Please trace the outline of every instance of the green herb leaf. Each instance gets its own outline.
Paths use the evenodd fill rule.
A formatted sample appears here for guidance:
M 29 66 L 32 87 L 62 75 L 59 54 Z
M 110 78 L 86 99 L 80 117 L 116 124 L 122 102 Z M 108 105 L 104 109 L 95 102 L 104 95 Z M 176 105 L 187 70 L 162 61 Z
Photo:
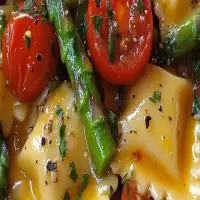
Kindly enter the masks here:
M 115 59 L 115 40 L 116 36 L 115 31 L 113 25 L 113 23 L 115 22 L 111 21 L 109 23 L 109 29 L 108 44 L 108 49 L 109 59 L 110 63 L 113 63 Z
M 71 169 L 69 177 L 73 180 L 74 183 L 76 183 L 76 181 L 78 178 L 78 177 L 75 166 L 74 162 L 73 162 L 69 164 L 69 166 Z
M 30 45 L 31 41 L 30 37 L 29 37 L 25 34 L 24 38 L 27 50 L 28 49 L 30 49 Z
M 95 30 L 96 33 L 98 34 L 102 24 L 103 19 L 101 19 L 103 18 L 99 16 L 96 16 L 92 17 Z
M 111 129 L 111 132 L 115 140 L 116 142 L 118 138 L 118 118 L 114 112 L 110 111 L 108 111 L 107 119 Z
M 66 158 L 66 144 L 65 133 L 66 125 L 64 124 L 63 123 L 60 127 L 59 134 L 60 140 L 59 149 L 60 155 L 62 158 L 62 160 L 65 156 Z
M 6 18 L 5 14 L 4 13 L 0 13 L 0 34 L 3 34 L 5 30 L 7 21 Z
M 80 200 L 82 195 L 82 194 L 87 187 L 89 182 L 89 174 L 84 174 L 82 178 L 82 180 L 79 193 L 75 198 L 75 200 Z
M 24 5 L 22 9 L 22 10 L 26 12 L 31 12 L 33 7 L 36 3 L 35 0 L 26 0 L 24 1 Z
M 143 14 L 145 9 L 143 2 L 143 0 L 137 0 L 136 5 L 137 5 L 137 9 L 140 14 Z
M 155 103 L 160 101 L 161 99 L 161 92 L 157 91 L 155 91 L 152 97 L 149 98 L 149 100 Z
M 56 108 L 56 114 L 59 116 L 60 120 L 63 116 L 63 112 L 64 113 L 62 109 L 61 109 L 59 105 L 57 105 Z
M 70 200 L 70 196 L 67 190 L 65 193 L 64 200 Z

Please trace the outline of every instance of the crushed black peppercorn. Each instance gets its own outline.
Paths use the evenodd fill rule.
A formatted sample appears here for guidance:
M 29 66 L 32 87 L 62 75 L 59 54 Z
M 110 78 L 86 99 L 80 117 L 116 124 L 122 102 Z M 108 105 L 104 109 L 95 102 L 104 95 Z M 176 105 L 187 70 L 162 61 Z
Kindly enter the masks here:
M 162 112 L 163 111 L 162 106 L 160 104 L 159 111 Z
M 39 60 L 39 62 L 42 61 L 42 57 L 41 54 L 37 54 L 36 57 L 38 62 Z
M 169 121 L 172 121 L 172 117 L 168 116 Z
M 57 167 L 57 163 L 56 162 L 48 161 L 47 166 L 46 167 L 48 171 L 54 171 Z
M 150 122 L 152 119 L 150 116 L 146 116 L 145 118 L 145 122 L 146 128 L 147 130 L 149 128 Z
M 42 137 L 41 141 L 41 145 L 44 146 L 46 145 L 46 141 L 45 137 Z

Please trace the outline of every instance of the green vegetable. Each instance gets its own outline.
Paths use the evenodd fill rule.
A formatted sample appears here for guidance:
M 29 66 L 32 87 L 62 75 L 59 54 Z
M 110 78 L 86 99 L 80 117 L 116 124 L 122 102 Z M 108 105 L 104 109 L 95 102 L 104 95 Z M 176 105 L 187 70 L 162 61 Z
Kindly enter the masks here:
M 76 184 L 76 180 L 78 179 L 78 177 L 75 166 L 74 162 L 72 162 L 72 164 L 71 162 L 69 166 L 71 169 L 69 177 L 74 181 L 72 182 L 75 182 Z
M 87 23 L 86 17 L 87 13 L 88 5 L 88 0 L 84 0 L 86 1 L 82 4 L 78 4 L 77 7 L 75 19 L 76 24 L 78 33 L 80 36 L 83 43 L 85 44 L 86 39 Z
M 62 158 L 62 160 L 65 156 L 66 158 L 66 150 L 67 152 L 66 148 L 66 144 L 65 133 L 66 125 L 64 124 L 63 123 L 60 127 L 59 132 L 59 136 L 60 140 L 59 149 L 60 155 Z
M 137 9 L 140 14 L 143 14 L 145 9 L 143 0 L 137 0 L 136 3 Z
M 97 175 L 102 176 L 108 167 L 110 162 L 113 158 L 116 152 L 116 146 L 111 134 L 110 129 L 106 121 L 103 111 L 102 104 L 100 100 L 100 96 L 97 89 L 93 71 L 92 66 L 85 52 L 79 36 L 78 37 L 77 31 L 73 23 L 68 6 L 60 0 L 47 0 L 47 5 L 50 21 L 54 23 L 57 33 L 59 37 L 60 45 L 60 49 L 62 61 L 65 63 L 70 77 L 76 99 L 77 108 L 80 113 L 83 122 L 85 126 L 85 131 L 87 143 L 89 148 Z
M 67 190 L 65 193 L 65 195 L 64 200 L 70 200 L 70 196 Z
M 24 38 L 27 50 L 28 49 L 30 49 L 30 45 L 31 41 L 30 37 L 25 34 Z
M 108 49 L 109 59 L 110 63 L 113 63 L 115 59 L 115 39 L 116 37 L 114 32 L 113 34 L 113 29 L 112 27 L 110 32 L 109 30 L 108 45 Z M 111 21 L 110 23 L 112 23 Z
M 6 196 L 6 190 L 8 182 L 8 177 L 9 161 L 8 150 L 6 145 L 3 139 L 2 133 L 1 132 L 1 128 L 0 130 L 0 199 L 4 199 Z
M 161 92 L 157 91 L 155 91 L 152 97 L 149 98 L 149 100 L 155 103 L 160 101 L 161 99 Z
M 103 19 L 101 19 L 103 18 L 99 16 L 96 16 L 92 17 L 95 30 L 96 33 L 98 34 L 102 24 Z
M 56 106 L 56 114 L 59 116 L 60 120 L 63 116 L 63 110 L 59 107 L 61 106 Z
M 107 3 L 107 13 L 109 20 L 109 27 L 108 44 L 108 51 L 109 59 L 110 63 L 113 63 L 115 59 L 115 41 L 117 34 L 117 28 L 115 24 L 116 24 L 114 20 L 114 15 L 112 9 L 111 10 L 110 0 L 108 0 Z
M 176 61 L 182 58 L 185 58 L 186 55 L 199 46 L 200 40 L 200 10 L 196 10 L 190 18 L 185 20 L 183 23 L 176 25 L 169 26 L 168 31 L 163 40 L 163 42 L 156 46 L 154 51 L 153 58 L 153 62 L 154 62 L 160 65 L 170 65 Z
M 82 178 L 82 180 L 79 193 L 78 194 L 75 198 L 75 200 L 81 200 L 81 198 L 82 194 L 87 187 L 89 182 L 89 174 L 84 174 Z
M 6 18 L 5 14 L 2 12 L 0 12 L 0 35 L 2 35 L 4 33 L 6 26 L 7 21 Z
M 192 64 L 191 65 L 192 73 L 193 83 L 194 89 L 193 87 L 194 95 L 194 99 L 192 109 L 192 114 L 198 119 L 200 119 L 200 98 L 198 90 L 199 90 L 200 82 L 199 83 L 200 79 L 200 60 L 198 56 L 199 56 L 199 52 L 196 52 L 192 54 L 188 57 L 188 63 Z
M 110 111 L 108 111 L 108 117 L 107 115 L 109 126 L 110 124 L 112 134 L 114 139 L 115 139 L 115 142 L 117 142 L 118 136 L 118 118 L 114 112 Z

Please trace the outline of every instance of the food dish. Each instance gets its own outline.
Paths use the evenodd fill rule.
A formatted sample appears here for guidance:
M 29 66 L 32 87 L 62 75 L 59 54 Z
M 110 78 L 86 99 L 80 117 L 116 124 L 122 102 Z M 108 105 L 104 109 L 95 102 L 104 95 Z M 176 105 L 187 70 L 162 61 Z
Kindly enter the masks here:
M 200 70 L 199 48 L 200 30 L 200 5 L 198 1 L 178 0 L 64 0 L 26 0 L 22 1 L 9 0 L 0 2 L 0 39 L 1 43 L 0 54 L 0 191 L 0 200 L 149 200 L 196 200 L 200 198 L 199 172 L 200 166 L 200 94 L 199 90 Z

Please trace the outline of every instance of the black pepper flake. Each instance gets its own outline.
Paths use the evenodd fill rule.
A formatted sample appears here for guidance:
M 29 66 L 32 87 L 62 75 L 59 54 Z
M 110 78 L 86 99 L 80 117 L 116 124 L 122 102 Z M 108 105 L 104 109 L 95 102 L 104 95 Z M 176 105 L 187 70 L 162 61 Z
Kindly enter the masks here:
M 52 140 L 51 141 L 50 139 L 49 144 L 52 144 Z
M 36 164 L 38 164 L 38 160 L 36 160 Z
M 160 84 L 158 85 L 162 88 L 163 87 L 162 84 Z
M 47 166 L 46 167 L 48 171 L 54 171 L 57 167 L 57 163 L 56 162 L 48 161 Z
M 147 130 L 149 128 L 150 122 L 152 119 L 150 116 L 146 116 L 145 120 L 146 128 Z
M 172 117 L 168 116 L 168 118 L 171 122 L 172 121 Z
M 135 99 L 136 95 L 133 95 L 133 99 Z
M 162 106 L 160 104 L 159 111 L 162 112 L 163 111 Z
M 39 62 L 42 61 L 42 57 L 41 54 L 37 54 L 36 57 Z
M 45 181 L 46 186 L 49 184 L 47 183 L 49 182 Z
M 25 149 L 26 151 L 26 147 L 25 145 Z
M 131 131 L 130 129 L 130 133 L 133 133 L 132 129 Z
M 44 146 L 45 146 L 46 142 L 46 141 L 45 137 L 42 137 L 41 141 L 41 145 Z

